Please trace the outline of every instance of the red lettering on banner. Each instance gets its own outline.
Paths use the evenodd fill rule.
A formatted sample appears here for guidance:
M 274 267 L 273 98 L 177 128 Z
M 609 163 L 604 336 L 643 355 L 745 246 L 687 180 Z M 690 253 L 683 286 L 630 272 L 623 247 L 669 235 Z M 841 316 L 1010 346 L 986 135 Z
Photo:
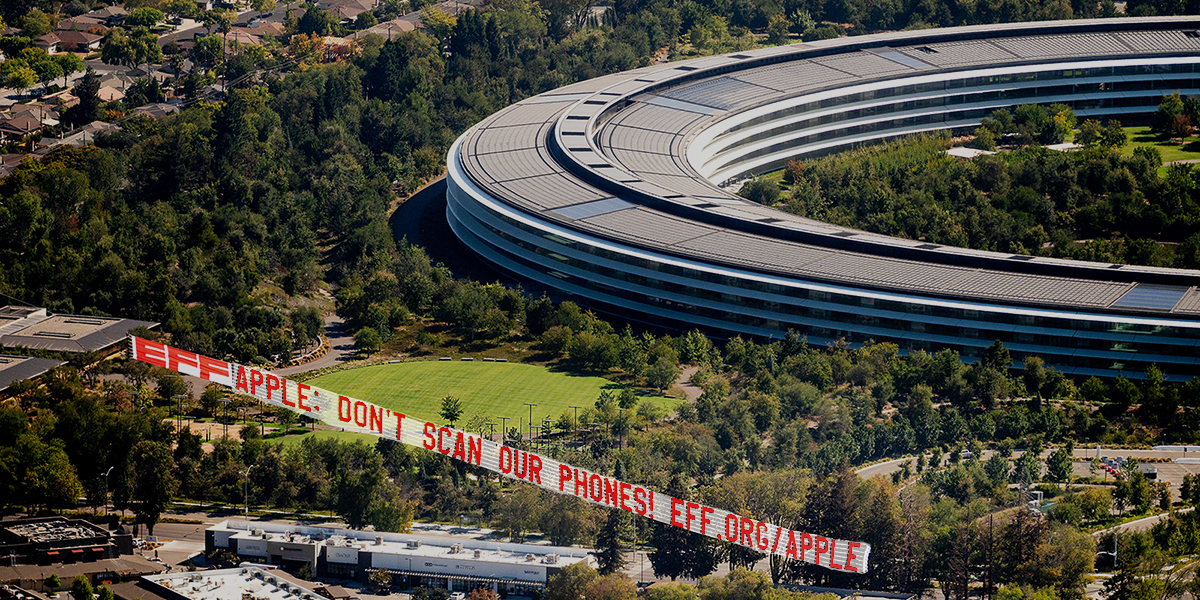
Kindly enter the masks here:
M 379 433 L 383 433 L 384 409 L 375 405 L 369 405 L 369 427 Z
M 368 409 L 366 403 L 362 401 L 355 401 L 353 407 L 353 418 L 355 425 L 361 428 L 366 428 L 368 424 Z
M 795 531 L 789 530 L 789 533 L 786 551 L 787 556 L 794 559 L 798 558 L 798 549 L 795 537 Z
M 424 426 L 424 434 L 426 439 L 423 443 L 424 447 L 429 450 L 436 448 L 436 442 L 433 434 L 437 429 L 434 423 L 426 422 Z
M 210 358 L 202 355 L 198 355 L 200 377 L 206 380 L 212 381 L 212 375 L 220 375 L 222 380 L 228 380 L 230 374 L 229 364 L 225 362 Z
M 567 465 L 563 463 L 560 463 L 560 474 L 559 472 L 560 482 L 559 487 L 560 491 L 565 491 L 565 486 L 566 482 L 572 479 L 572 469 Z
M 605 477 L 603 481 L 604 489 L 604 503 L 612 506 L 616 506 L 618 501 L 618 488 L 616 484 L 616 481 Z
M 726 518 L 724 539 L 725 539 L 731 542 L 736 542 L 739 536 L 739 519 L 737 515 L 732 514 L 728 514 Z
M 466 461 L 465 446 L 462 432 L 457 432 L 452 457 L 459 460 Z
M 814 536 L 814 547 L 815 553 L 814 560 L 814 564 L 820 566 L 820 556 L 823 554 L 828 552 L 828 540 L 822 536 Z
M 645 516 L 647 511 L 647 505 L 645 497 L 646 495 L 645 489 L 637 485 L 634 489 L 633 496 L 634 500 L 637 505 L 635 512 L 640 515 Z
M 499 466 L 502 472 L 506 474 L 511 472 L 513 464 L 512 450 L 507 446 L 500 446 Z
M 280 389 L 280 381 L 278 377 L 272 374 L 266 374 L 266 380 L 267 398 L 269 401 L 272 397 L 272 392 Z M 286 394 L 283 398 L 282 403 L 288 406 L 295 407 L 295 404 L 286 400 Z
M 830 562 L 829 564 L 830 568 L 842 570 L 842 566 L 834 562 L 834 558 L 836 550 L 837 539 L 829 539 L 830 544 L 829 551 L 828 553 Z
M 256 387 L 264 385 L 264 380 L 263 373 L 256 369 L 250 369 L 250 395 L 256 395 Z
M 848 544 L 847 557 L 843 568 L 848 571 L 855 572 L 859 571 L 852 563 L 857 556 L 854 553 L 855 548 L 861 546 L 861 544 L 857 542 L 849 542 Z
M 754 533 L 754 521 L 747 517 L 740 517 L 740 530 L 741 534 L 738 540 L 738 543 L 745 546 L 753 548 L 754 544 L 751 537 Z
M 199 364 L 198 355 L 193 353 L 167 346 L 167 350 L 168 354 L 167 359 L 167 368 L 183 373 L 182 366 L 192 367 L 197 373 L 199 370 Z
M 529 462 L 528 473 L 528 480 L 533 483 L 541 484 L 541 471 L 543 464 L 540 457 L 534 454 L 529 454 L 528 457 Z
M 777 551 L 782 531 L 782 528 L 776 526 L 776 533 L 774 542 L 771 549 L 771 552 L 774 553 Z
M 628 491 L 632 488 L 631 484 L 624 482 L 619 482 L 619 507 L 623 510 L 632 512 L 632 509 L 626 505 L 626 501 L 630 498 Z
M 655 495 L 653 490 L 649 490 L 649 497 L 650 513 L 653 514 L 654 512 L 654 501 Z
M 443 426 L 438 429 L 438 434 L 437 447 L 438 451 L 444 455 L 449 455 L 451 451 L 451 448 L 445 444 L 444 436 L 453 432 L 449 427 Z
M 765 550 L 769 544 L 769 537 L 764 535 L 763 532 L 767 528 L 767 524 L 763 522 L 757 522 L 755 532 L 755 537 L 757 545 L 760 550 Z
M 236 385 L 236 389 L 241 390 L 248 394 L 250 393 L 248 385 L 248 381 L 245 367 L 240 365 L 239 364 Z
M 670 525 L 687 529 L 683 524 L 677 521 L 676 517 L 682 514 L 677 507 L 685 502 L 676 498 L 672 498 L 671 503 L 671 510 Z
M 339 395 L 338 400 L 338 416 L 339 420 L 346 423 L 350 423 L 352 419 L 352 411 L 351 400 L 345 396 Z
M 587 498 L 589 494 L 588 489 L 588 475 L 586 471 L 578 469 L 575 469 L 574 479 L 575 481 L 575 486 L 574 495 L 580 496 L 579 492 L 581 487 L 583 488 L 583 497 Z M 582 471 L 582 478 L 579 476 Z
M 468 436 L 467 443 L 467 462 L 472 463 L 472 462 L 477 466 L 481 466 L 482 450 L 482 440 L 473 436 Z
M 685 520 L 686 526 L 685 528 L 691 531 L 691 524 L 694 519 L 692 511 L 695 508 L 699 508 L 700 505 L 696 503 L 689 501 L 685 503 Z
M 134 337 L 134 346 L 136 358 L 144 362 L 160 367 L 167 368 L 167 347 L 163 344 L 136 337 Z
M 514 450 L 513 471 L 514 476 L 519 479 L 523 479 L 526 477 L 528 469 L 528 453 L 520 450 Z
M 594 502 L 602 502 L 603 497 L 602 478 L 596 474 L 591 474 L 588 479 L 589 495 Z
M 806 560 L 806 551 L 814 548 L 813 537 L 807 533 L 801 533 L 800 558 L 802 561 Z
M 407 416 L 400 413 L 393 413 L 393 415 L 396 419 L 396 439 L 401 441 L 402 425 L 403 419 Z
M 297 386 L 297 401 L 300 408 L 307 411 L 313 411 L 314 409 L 304 404 L 305 400 L 309 399 L 305 392 L 311 389 L 311 386 L 300 382 Z M 286 385 L 284 390 L 286 398 Z
M 711 523 L 711 521 L 708 517 L 709 514 L 715 513 L 715 510 L 711 508 L 706 506 L 701 506 L 701 534 L 706 534 L 707 525 Z

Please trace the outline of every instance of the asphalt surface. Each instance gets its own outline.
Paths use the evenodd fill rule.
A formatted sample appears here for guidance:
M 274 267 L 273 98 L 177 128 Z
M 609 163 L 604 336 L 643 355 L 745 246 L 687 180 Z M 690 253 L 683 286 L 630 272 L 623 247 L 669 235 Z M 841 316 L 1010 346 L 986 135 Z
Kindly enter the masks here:
M 325 317 L 325 333 L 330 343 L 330 351 L 320 358 L 310 362 L 292 367 L 273 369 L 272 372 L 281 375 L 292 375 L 333 366 L 350 359 L 355 353 L 353 337 L 342 318 L 334 315 Z

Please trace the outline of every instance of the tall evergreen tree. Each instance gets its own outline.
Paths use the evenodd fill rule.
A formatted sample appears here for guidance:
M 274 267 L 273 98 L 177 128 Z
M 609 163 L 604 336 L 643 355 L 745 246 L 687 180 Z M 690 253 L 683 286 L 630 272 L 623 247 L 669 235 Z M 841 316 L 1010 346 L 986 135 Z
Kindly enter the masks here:
M 80 102 L 69 111 L 68 116 L 72 125 L 83 125 L 100 119 L 100 106 L 101 100 L 98 93 L 100 88 L 100 79 L 93 69 L 89 68 L 85 74 L 73 88 L 72 93 Z

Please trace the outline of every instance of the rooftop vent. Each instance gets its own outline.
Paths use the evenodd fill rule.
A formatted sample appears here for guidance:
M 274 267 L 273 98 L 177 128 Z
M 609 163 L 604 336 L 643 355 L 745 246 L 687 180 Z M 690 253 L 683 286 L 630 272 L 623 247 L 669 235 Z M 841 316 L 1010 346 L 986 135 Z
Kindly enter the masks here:
M 383 544 L 383 537 L 381 536 L 376 536 L 375 539 L 375 545 L 379 546 Z
M 549 554 L 544 557 L 543 562 L 546 564 L 557 564 L 559 558 L 557 554 Z
M 938 53 L 938 51 L 928 46 L 921 46 L 915 48 L 915 50 L 926 54 L 934 54 Z
M 482 550 L 480 549 L 475 549 L 473 554 L 474 558 L 478 559 L 482 557 Z
M 458 554 L 463 552 L 463 547 L 461 543 L 457 543 L 452 545 L 450 549 L 450 554 Z
M 536 559 L 535 555 L 533 554 L 526 554 L 525 559 L 527 561 L 535 561 Z

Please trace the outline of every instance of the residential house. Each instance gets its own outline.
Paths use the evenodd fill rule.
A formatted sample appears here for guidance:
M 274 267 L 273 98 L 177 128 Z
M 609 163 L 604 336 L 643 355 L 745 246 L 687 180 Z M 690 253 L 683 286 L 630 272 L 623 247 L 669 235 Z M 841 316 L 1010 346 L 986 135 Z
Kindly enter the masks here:
M 65 19 L 59 22 L 55 27 L 56 31 L 83 31 L 102 34 L 108 31 L 108 27 L 105 20 L 85 15 Z
M 102 86 L 98 92 L 98 95 L 100 99 L 106 102 L 110 102 L 123 99 L 125 98 L 125 93 L 111 86 Z
M 57 32 L 52 32 L 34 39 L 34 44 L 35 46 L 44 50 L 49 54 L 58 53 L 61 40 L 57 34 Z
M 121 6 L 114 5 L 87 13 L 85 16 L 92 17 L 104 21 L 109 27 L 113 27 L 121 25 L 128 12 Z
M 43 123 L 34 116 L 28 113 L 13 115 L 6 115 L 0 118 L 0 141 L 13 141 L 22 139 L 30 135 L 40 132 L 44 127 Z
M 154 103 L 135 108 L 133 112 L 138 115 L 142 115 L 155 120 L 170 115 L 179 113 L 179 105 L 167 103 Z
M 60 51 L 68 52 L 89 53 L 99 50 L 103 37 L 96 34 L 80 31 L 69 30 L 55 32 L 60 40 L 59 47 Z

